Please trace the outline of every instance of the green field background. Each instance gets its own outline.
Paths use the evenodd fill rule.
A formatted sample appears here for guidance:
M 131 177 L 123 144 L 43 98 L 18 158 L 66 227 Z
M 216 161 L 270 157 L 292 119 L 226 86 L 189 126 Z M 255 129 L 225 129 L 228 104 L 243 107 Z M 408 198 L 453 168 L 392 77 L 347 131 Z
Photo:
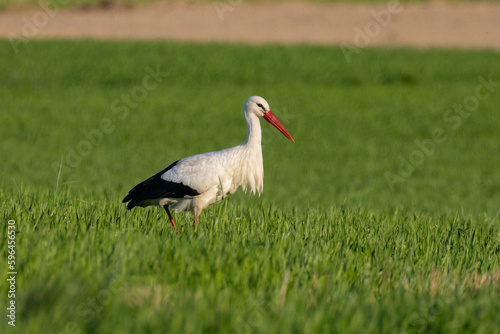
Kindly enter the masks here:
M 29 188 L 62 191 L 81 198 L 104 194 L 120 197 L 134 184 L 182 157 L 241 144 L 247 135 L 241 106 L 249 95 L 263 95 L 297 141 L 293 145 L 268 124 L 263 122 L 263 144 L 265 171 L 265 192 L 261 199 L 235 195 L 236 200 L 272 202 L 293 207 L 322 207 L 343 203 L 376 209 L 401 206 L 433 213 L 457 212 L 495 216 L 499 209 L 500 172 L 498 109 L 500 98 L 497 74 L 500 70 L 496 52 L 385 50 L 367 50 L 351 54 L 348 63 L 340 47 L 301 47 L 206 45 L 193 45 L 173 43 L 34 42 L 19 45 L 19 53 L 14 55 L 8 42 L 3 44 L 1 90 L 4 110 L 0 121 L 5 125 L 1 153 L 5 158 L 1 168 L 1 184 L 4 189 Z M 478 102 L 469 116 L 447 111 L 465 103 L 473 103 L 476 89 L 484 80 L 496 82 L 487 98 Z M 154 89 L 141 93 L 144 78 L 150 75 L 148 70 L 166 73 Z M 102 134 L 90 148 L 85 144 L 96 130 Z M 387 174 L 404 176 L 395 182 L 390 181 Z M 435 129 L 441 129 L 438 142 L 433 139 Z M 106 126 L 108 133 L 102 130 L 102 121 Z M 489 93 L 486 87 L 480 93 Z
M 167 42 L 56 41 L 0 42 L 0 83 L 2 138 L 0 145 L 0 199 L 2 207 L 2 257 L 7 256 L 6 221 L 13 218 L 17 225 L 17 328 L 9 328 L 4 315 L 0 328 L 22 332 L 87 333 L 317 332 L 388 333 L 499 332 L 500 180 L 500 64 L 497 51 L 386 49 L 362 49 L 347 58 L 341 47 L 203 44 Z M 242 112 L 244 100 L 251 95 L 262 95 L 297 142 L 293 144 L 262 120 L 265 185 L 261 198 L 240 192 L 201 213 L 198 233 L 193 231 L 191 214 L 175 214 L 180 233 L 177 237 L 162 211 L 155 207 L 127 212 L 120 201 L 132 186 L 182 157 L 241 144 L 247 132 Z M 387 181 L 388 172 L 401 177 L 394 185 Z M 2 300 L 6 300 L 8 284 L 0 283 Z M 157 81 L 151 81 L 151 72 L 156 72 Z

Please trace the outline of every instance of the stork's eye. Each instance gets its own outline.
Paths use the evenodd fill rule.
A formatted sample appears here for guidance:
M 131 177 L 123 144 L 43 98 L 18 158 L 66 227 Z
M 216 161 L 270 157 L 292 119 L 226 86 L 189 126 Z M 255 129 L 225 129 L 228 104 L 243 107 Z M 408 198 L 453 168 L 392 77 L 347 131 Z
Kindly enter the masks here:
M 266 111 L 264 107 L 261 103 L 257 103 L 257 106 L 263 110 L 265 112 Z

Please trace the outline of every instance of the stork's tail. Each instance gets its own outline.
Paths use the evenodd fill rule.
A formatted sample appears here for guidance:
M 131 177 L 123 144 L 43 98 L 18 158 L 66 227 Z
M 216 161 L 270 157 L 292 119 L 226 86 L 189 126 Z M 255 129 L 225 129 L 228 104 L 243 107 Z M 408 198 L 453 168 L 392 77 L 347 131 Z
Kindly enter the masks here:
M 151 182 L 154 177 L 152 177 L 138 184 L 130 190 L 126 197 L 122 200 L 122 203 L 127 203 L 127 209 L 130 210 L 139 204 L 140 201 L 144 200 L 144 198 L 143 194 L 146 189 Z

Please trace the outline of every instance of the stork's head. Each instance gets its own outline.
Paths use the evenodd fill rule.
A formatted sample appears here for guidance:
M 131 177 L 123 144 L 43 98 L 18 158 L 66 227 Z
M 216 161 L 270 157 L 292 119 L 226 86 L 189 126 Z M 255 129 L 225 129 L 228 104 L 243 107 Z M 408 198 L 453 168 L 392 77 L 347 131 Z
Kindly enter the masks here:
M 244 112 L 247 114 L 254 114 L 259 117 L 263 117 L 266 121 L 270 123 L 276 128 L 284 135 L 293 142 L 295 141 L 277 118 L 271 111 L 269 105 L 265 99 L 259 96 L 250 96 L 246 101 L 244 107 Z

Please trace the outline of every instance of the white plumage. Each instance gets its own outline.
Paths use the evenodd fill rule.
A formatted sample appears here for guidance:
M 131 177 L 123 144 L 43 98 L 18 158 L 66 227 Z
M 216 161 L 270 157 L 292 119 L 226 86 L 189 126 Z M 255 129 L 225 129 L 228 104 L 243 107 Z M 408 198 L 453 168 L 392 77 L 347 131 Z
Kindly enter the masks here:
M 244 114 L 248 128 L 247 140 L 242 144 L 228 149 L 196 155 L 182 159 L 172 164 L 162 171 L 134 187 L 124 199 L 123 202 L 129 202 L 126 208 L 131 209 L 136 206 L 158 205 L 163 206 L 168 215 L 173 226 L 176 227 L 168 207 L 172 207 L 177 211 L 191 211 L 195 217 L 195 231 L 198 217 L 202 210 L 219 201 L 224 197 L 233 193 L 240 187 L 245 191 L 249 189 L 254 194 L 261 194 L 263 190 L 263 163 L 261 143 L 261 130 L 259 117 L 263 117 L 274 126 L 288 138 L 294 140 L 275 116 L 271 112 L 268 104 L 262 97 L 252 96 L 244 104 Z

